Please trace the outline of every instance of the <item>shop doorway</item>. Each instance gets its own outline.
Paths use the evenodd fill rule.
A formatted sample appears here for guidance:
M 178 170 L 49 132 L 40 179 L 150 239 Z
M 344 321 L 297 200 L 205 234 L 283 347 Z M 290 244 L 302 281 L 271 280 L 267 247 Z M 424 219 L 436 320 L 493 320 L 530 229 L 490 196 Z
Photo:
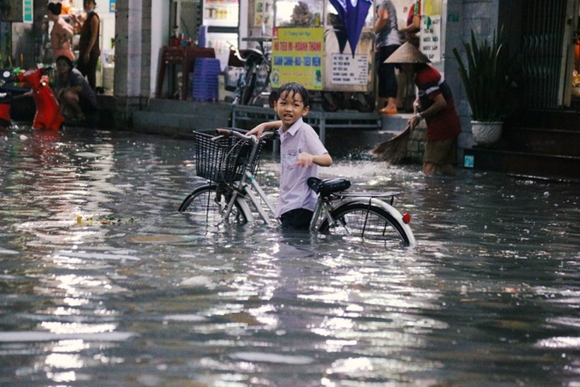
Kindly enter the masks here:
M 525 107 L 532 109 L 578 109 L 580 105 L 580 0 L 528 0 L 523 8 L 524 14 L 521 32 L 521 52 L 523 59 L 523 79 L 525 87 L 522 97 L 522 101 Z
M 564 91 L 564 95 L 569 97 L 569 102 L 566 106 L 570 106 L 576 110 L 580 109 L 580 0 L 573 0 L 573 5 L 572 14 L 576 16 L 572 22 L 572 30 L 568 45 L 568 58 L 565 84 L 568 85 L 568 89 Z

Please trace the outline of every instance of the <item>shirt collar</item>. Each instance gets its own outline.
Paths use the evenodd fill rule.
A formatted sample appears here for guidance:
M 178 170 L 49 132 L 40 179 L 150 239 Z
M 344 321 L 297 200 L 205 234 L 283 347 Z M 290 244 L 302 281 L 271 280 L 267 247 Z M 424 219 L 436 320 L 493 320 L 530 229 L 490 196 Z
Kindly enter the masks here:
M 301 116 L 285 133 L 287 133 L 293 136 L 295 135 L 299 128 L 303 123 L 303 119 Z M 284 134 L 284 133 L 282 129 L 281 127 L 279 130 L 280 135 Z

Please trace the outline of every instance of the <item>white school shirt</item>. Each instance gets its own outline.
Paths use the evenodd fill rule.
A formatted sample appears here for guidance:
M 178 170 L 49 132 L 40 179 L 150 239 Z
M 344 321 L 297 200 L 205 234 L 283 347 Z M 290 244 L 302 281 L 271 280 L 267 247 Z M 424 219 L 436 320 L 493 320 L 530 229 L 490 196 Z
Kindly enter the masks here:
M 314 155 L 321 155 L 328 152 L 320 140 L 318 135 L 311 126 L 303 122 L 303 118 L 299 118 L 285 133 L 281 128 L 278 129 L 281 145 L 280 149 L 281 163 L 279 200 L 276 209 L 276 216 L 279 217 L 283 214 L 291 210 L 301 208 L 310 210 L 314 210 L 318 196 L 308 187 L 306 182 L 309 177 L 318 177 L 318 166 L 314 164 L 307 168 L 296 165 L 299 153 L 304 152 Z

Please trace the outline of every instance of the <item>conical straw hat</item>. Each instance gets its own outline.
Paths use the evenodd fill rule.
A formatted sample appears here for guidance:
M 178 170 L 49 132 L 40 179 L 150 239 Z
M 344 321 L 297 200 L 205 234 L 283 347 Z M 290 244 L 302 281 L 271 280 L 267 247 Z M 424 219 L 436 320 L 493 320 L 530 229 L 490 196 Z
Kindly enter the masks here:
M 431 61 L 411 43 L 407 42 L 402 45 L 387 58 L 384 63 L 423 63 L 430 63 Z

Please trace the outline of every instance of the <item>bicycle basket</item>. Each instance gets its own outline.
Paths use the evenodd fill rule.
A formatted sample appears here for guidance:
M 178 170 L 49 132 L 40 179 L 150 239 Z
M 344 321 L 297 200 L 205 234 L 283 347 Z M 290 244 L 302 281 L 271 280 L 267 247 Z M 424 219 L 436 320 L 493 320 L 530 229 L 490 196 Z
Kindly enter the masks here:
M 193 132 L 195 141 L 196 165 L 196 175 L 218 183 L 229 183 L 241 179 L 246 167 L 252 174 L 257 166 L 260 153 L 262 146 L 262 141 L 259 145 L 254 160 L 250 160 L 252 145 L 251 141 L 237 139 L 232 136 L 215 138 L 209 134 L 197 132 Z

